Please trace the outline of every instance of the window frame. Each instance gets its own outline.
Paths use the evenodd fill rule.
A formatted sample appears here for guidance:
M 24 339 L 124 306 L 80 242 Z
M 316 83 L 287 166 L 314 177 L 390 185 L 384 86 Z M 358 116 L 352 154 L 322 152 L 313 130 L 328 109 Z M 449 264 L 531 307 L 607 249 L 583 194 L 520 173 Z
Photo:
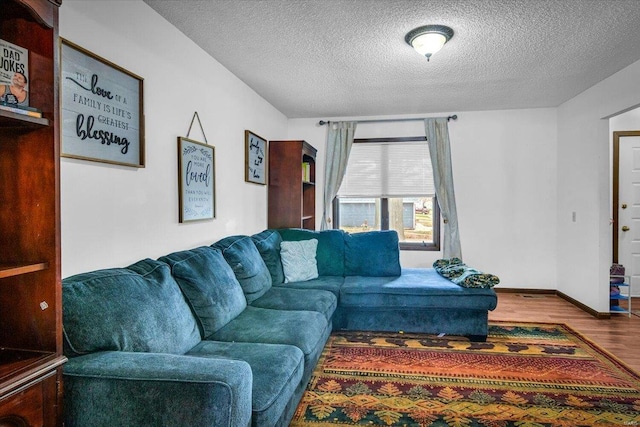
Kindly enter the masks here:
M 439 205 L 435 194 L 432 199 L 432 228 L 433 242 L 400 242 L 400 250 L 439 251 L 441 246 L 440 228 L 441 218 Z M 427 136 L 421 136 L 417 137 L 403 137 L 381 138 L 366 138 L 354 139 L 353 143 L 363 143 L 406 142 L 425 141 Z M 389 198 L 380 197 L 380 210 L 381 222 L 380 226 L 381 230 L 389 230 L 389 213 L 388 204 Z M 332 202 L 333 229 L 340 229 L 340 219 L 339 197 L 335 197 Z

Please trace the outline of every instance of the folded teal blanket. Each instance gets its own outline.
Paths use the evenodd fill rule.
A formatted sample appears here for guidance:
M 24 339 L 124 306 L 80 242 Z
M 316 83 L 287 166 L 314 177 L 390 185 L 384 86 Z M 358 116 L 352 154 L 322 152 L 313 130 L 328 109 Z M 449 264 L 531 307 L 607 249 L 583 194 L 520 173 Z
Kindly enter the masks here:
M 499 278 L 495 275 L 483 273 L 466 265 L 458 258 L 452 258 L 450 259 L 439 259 L 433 263 L 433 267 L 438 274 L 463 287 L 474 288 L 490 288 L 496 285 L 500 282 Z

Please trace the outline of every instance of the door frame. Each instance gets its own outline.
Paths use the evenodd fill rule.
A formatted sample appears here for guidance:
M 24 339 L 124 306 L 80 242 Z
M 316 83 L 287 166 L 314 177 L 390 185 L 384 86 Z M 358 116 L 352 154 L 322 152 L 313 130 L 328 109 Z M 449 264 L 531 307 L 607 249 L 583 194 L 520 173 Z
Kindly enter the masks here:
M 612 217 L 613 221 L 612 244 L 613 263 L 618 263 L 619 223 L 619 175 L 620 137 L 640 137 L 640 131 L 613 131 L 613 161 L 612 180 L 613 184 L 612 193 Z

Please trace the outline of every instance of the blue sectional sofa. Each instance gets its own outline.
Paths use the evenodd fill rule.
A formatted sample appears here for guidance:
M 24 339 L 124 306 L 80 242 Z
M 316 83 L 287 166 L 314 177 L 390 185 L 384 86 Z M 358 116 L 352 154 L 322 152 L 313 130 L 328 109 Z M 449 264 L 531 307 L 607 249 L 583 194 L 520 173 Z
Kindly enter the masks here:
M 64 368 L 65 393 L 64 402 L 65 426 L 283 426 L 289 423 L 331 331 L 339 329 L 425 332 L 467 335 L 476 340 L 486 339 L 488 311 L 494 309 L 498 300 L 493 289 L 465 289 L 441 277 L 431 269 L 402 269 L 399 262 L 398 237 L 393 231 L 349 234 L 336 230 L 318 232 L 298 229 L 268 230 L 252 236 L 230 236 L 208 246 L 171 253 L 156 260 L 146 259 L 127 267 L 101 270 L 76 275 L 63 280 L 63 326 L 65 353 L 70 359 Z M 305 280 L 294 280 L 302 274 Z

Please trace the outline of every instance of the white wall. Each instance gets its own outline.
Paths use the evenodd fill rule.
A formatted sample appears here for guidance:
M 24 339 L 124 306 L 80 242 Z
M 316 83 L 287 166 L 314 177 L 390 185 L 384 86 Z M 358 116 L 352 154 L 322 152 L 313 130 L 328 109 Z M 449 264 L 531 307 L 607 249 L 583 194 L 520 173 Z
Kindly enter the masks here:
M 640 60 L 599 83 L 562 105 L 558 109 L 558 210 L 557 214 L 558 234 L 558 290 L 599 312 L 607 312 L 609 308 L 608 274 L 611 258 L 612 229 L 609 220 L 611 215 L 610 152 L 609 118 L 638 106 L 640 102 Z M 576 222 L 572 222 L 572 212 L 576 212 Z
M 97 268 L 126 265 L 143 257 L 157 257 L 167 252 L 209 243 L 227 235 L 261 231 L 266 225 L 266 187 L 244 183 L 243 131 L 247 128 L 268 139 L 306 139 L 319 149 L 318 180 L 321 187 L 326 127 L 317 126 L 317 119 L 289 120 L 139 0 L 123 2 L 66 0 L 60 11 L 60 35 L 67 39 L 145 78 L 146 168 L 138 169 L 67 159 L 61 161 L 63 276 Z M 450 125 L 464 258 L 470 264 L 502 277 L 502 287 L 556 289 L 598 311 L 608 311 L 607 274 L 611 260 L 609 118 L 640 105 L 640 60 L 555 109 L 467 112 L 457 111 L 459 119 Z M 199 112 L 209 142 L 216 147 L 217 219 L 189 224 L 178 224 L 176 137 L 185 135 L 194 110 Z M 403 266 L 426 266 L 438 257 L 438 253 L 414 252 L 402 254 Z M 367 137 L 388 131 L 387 125 L 362 124 L 356 137 Z M 420 131 L 415 122 L 394 126 L 395 133 Z M 318 207 L 322 196 L 318 191 Z
M 146 167 L 141 169 L 63 158 L 61 162 L 62 246 L 63 277 L 93 269 L 127 265 L 145 257 L 155 258 L 173 251 L 211 243 L 222 237 L 233 234 L 249 234 L 266 228 L 266 186 L 244 183 L 244 130 L 249 129 L 268 139 L 286 138 L 287 119 L 269 104 L 141 1 L 82 1 L 66 0 L 60 10 L 60 36 L 144 78 L 144 107 L 146 130 Z M 209 221 L 178 224 L 177 136 L 185 136 L 195 110 L 199 114 L 208 142 L 215 147 L 217 218 Z M 190 137 L 203 141 L 199 128 L 195 124 Z
M 501 278 L 501 287 L 515 288 L 556 289 L 556 177 L 556 134 L 557 128 L 556 109 L 529 109 L 477 112 L 457 112 L 459 119 L 449 124 L 463 257 L 466 263 L 482 270 L 496 274 Z M 334 119 L 323 117 L 314 119 L 297 119 L 289 121 L 288 138 L 293 139 L 305 139 L 318 149 L 317 182 L 323 181 L 326 127 L 317 125 L 319 119 Z M 410 122 L 360 123 L 357 128 L 355 138 L 424 135 L 424 124 L 420 121 Z M 443 252 L 402 251 L 401 260 L 404 267 L 429 267 Z M 318 192 L 318 218 L 322 217 L 321 206 L 322 194 L 321 185 Z
M 618 131 L 636 131 L 640 130 L 640 108 L 635 108 L 635 109 L 628 111 L 613 117 L 609 120 L 610 132 L 610 143 L 613 144 L 613 132 Z

